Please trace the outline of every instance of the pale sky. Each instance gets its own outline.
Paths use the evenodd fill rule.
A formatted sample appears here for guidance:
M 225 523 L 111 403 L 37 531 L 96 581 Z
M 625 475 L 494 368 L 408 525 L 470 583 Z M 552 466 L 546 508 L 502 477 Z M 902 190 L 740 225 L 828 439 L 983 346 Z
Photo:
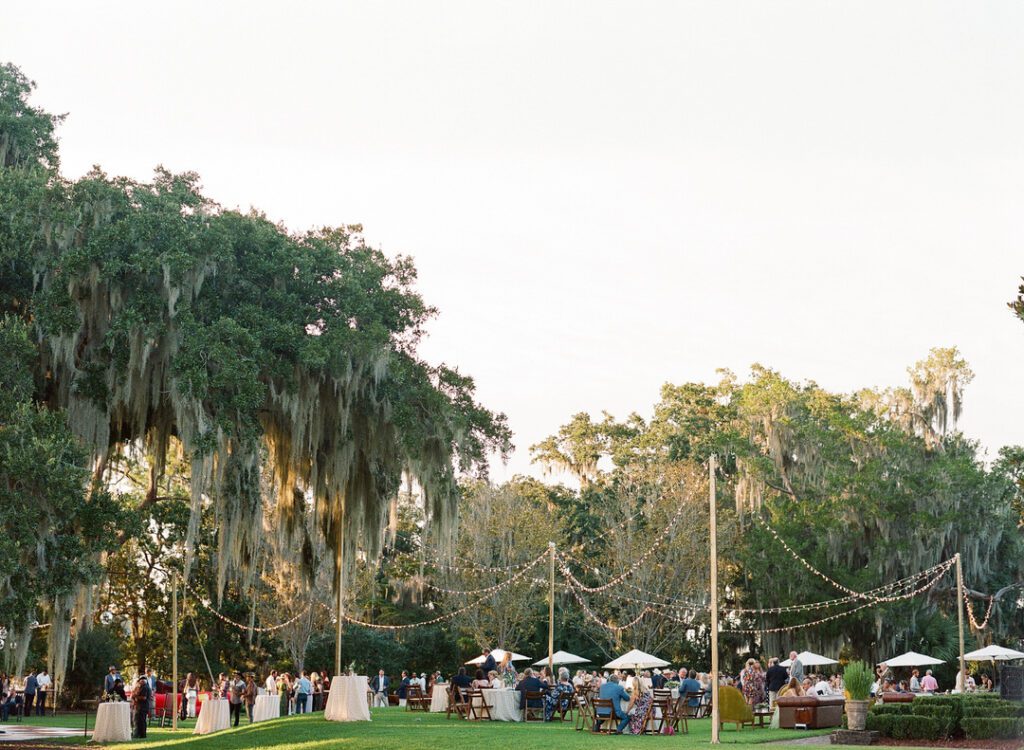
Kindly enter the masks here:
M 744 374 L 755 361 L 836 390 L 905 384 L 905 368 L 935 346 L 958 345 L 978 375 L 967 393 L 963 430 L 990 449 L 1024 441 L 1024 326 L 1006 307 L 1023 275 L 1024 137 L 1024 2 L 760 2 L 516 1 L 512 2 L 134 2 L 21 3 L 5 7 L 0 22 L 0 59 L 14 62 L 39 84 L 35 103 L 71 115 L 60 131 L 64 172 L 76 177 L 98 162 L 107 172 L 146 179 L 155 165 L 200 172 L 207 193 L 227 207 L 257 207 L 294 228 L 362 222 L 370 244 L 416 257 L 422 294 L 441 311 L 421 352 L 475 376 L 482 401 L 510 417 L 519 450 L 495 479 L 531 471 L 527 449 L 578 411 L 648 414 L 664 381 L 713 380 L 718 366 Z

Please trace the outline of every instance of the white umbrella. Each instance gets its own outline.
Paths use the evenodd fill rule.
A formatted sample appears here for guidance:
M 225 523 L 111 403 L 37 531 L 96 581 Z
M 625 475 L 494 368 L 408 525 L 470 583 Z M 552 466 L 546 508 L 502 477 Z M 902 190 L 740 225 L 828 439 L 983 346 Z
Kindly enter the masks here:
M 577 664 L 590 663 L 591 660 L 560 650 L 553 653 L 553 664 L 558 665 Z M 549 660 L 546 658 L 534 662 L 534 666 L 548 665 Z
M 880 662 L 885 664 L 889 667 L 907 667 L 937 665 L 945 663 L 941 660 L 912 651 L 897 656 Z
M 798 658 L 802 665 L 807 666 L 821 666 L 835 664 L 839 663 L 835 660 L 809 651 L 805 651 L 798 654 Z M 791 658 L 780 662 L 780 666 L 787 667 L 791 666 Z
M 670 663 L 659 658 L 636 649 L 634 649 L 604 665 L 605 668 L 614 669 L 622 669 L 626 668 L 639 669 L 645 669 L 669 666 Z
M 1019 659 L 1024 659 L 1024 652 L 1019 651 L 995 645 L 991 645 L 984 648 L 964 654 L 965 661 L 1007 661 Z
M 493 656 L 496 662 L 500 663 L 504 658 L 507 652 L 502 649 L 495 649 L 491 651 L 491 656 Z M 486 660 L 486 656 L 482 654 L 481 655 L 465 663 L 468 665 L 472 665 L 483 664 Z M 512 652 L 511 661 L 519 661 L 528 660 L 530 657 Z

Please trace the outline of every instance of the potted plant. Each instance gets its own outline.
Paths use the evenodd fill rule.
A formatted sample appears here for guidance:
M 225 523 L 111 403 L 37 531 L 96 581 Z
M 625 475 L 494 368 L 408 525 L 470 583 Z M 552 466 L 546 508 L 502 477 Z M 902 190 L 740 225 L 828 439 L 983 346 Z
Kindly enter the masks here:
M 868 665 L 860 661 L 849 662 L 844 671 L 843 678 L 847 695 L 846 710 L 848 726 L 849 730 L 863 731 L 865 727 L 873 676 L 872 672 Z

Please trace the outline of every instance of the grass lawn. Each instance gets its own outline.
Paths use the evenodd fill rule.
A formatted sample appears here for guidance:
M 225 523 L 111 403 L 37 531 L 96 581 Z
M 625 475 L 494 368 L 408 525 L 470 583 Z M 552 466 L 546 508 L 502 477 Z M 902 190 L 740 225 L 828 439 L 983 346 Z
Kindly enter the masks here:
M 710 720 L 691 721 L 688 735 L 635 737 L 625 736 L 598 736 L 575 731 L 571 723 L 523 724 L 497 722 L 473 723 L 455 719 L 447 720 L 444 714 L 411 713 L 399 708 L 373 709 L 371 722 L 327 722 L 321 713 L 283 718 L 254 725 L 242 724 L 239 728 L 201 737 L 190 734 L 195 722 L 184 722 L 176 735 L 168 729 L 151 728 L 145 747 L 187 750 L 254 750 L 258 748 L 277 748 L 281 750 L 327 750 L 331 748 L 350 750 L 378 750 L 398 748 L 512 747 L 516 750 L 594 748 L 625 744 L 656 748 L 685 748 L 710 744 Z M 806 731 L 743 728 L 740 732 L 728 724 L 721 732 L 722 744 L 755 744 L 826 733 L 828 730 Z M 80 728 L 84 726 L 84 716 L 70 714 L 54 717 L 25 719 L 26 724 Z M 49 740 L 47 744 L 81 745 L 84 739 Z M 109 747 L 125 749 L 144 743 L 137 742 Z M 770 747 L 785 748 L 781 743 Z

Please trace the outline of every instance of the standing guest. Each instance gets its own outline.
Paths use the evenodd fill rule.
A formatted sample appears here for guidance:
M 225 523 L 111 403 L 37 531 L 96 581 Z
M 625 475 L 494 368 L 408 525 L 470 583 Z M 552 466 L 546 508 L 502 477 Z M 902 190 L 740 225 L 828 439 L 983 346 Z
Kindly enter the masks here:
M 323 709 L 323 685 L 320 673 L 313 671 L 310 676 L 310 681 L 312 685 L 313 694 L 312 709 L 315 712 Z
M 250 672 L 247 674 L 244 691 L 244 701 L 248 718 L 250 725 L 254 721 L 254 707 L 258 691 L 254 674 Z
M 185 678 L 184 687 L 184 696 L 187 701 L 182 718 L 194 719 L 197 715 L 196 711 L 199 689 L 199 681 L 197 676 L 190 671 Z
M 876 675 L 880 683 L 891 682 L 895 682 L 894 675 L 886 662 L 884 662 L 879 664 L 876 670 Z
M 48 693 L 53 682 L 44 667 L 37 676 L 38 687 L 36 709 L 37 716 L 44 716 Z
M 388 707 L 388 692 L 390 684 L 389 678 L 386 675 L 384 669 L 380 669 L 377 675 L 370 681 L 370 689 L 374 697 L 374 706 Z
M 919 671 L 916 667 L 912 671 L 911 677 L 909 685 L 910 692 L 917 693 L 921 692 L 921 684 L 919 675 Z
M 751 658 L 747 660 L 746 665 L 741 673 L 742 691 L 745 699 L 749 706 L 754 706 L 762 702 L 764 698 L 764 677 L 759 664 L 755 659 Z
M 933 693 L 938 691 L 939 687 L 937 682 L 933 675 L 932 670 L 927 670 L 925 677 L 921 679 L 921 688 L 924 693 Z
M 513 685 L 517 677 L 515 668 L 511 661 L 512 652 L 505 652 L 500 662 L 498 671 L 504 681 Z
M 268 695 L 278 695 L 278 671 L 272 669 L 265 682 L 265 688 Z
M 104 677 L 103 686 L 103 691 L 106 695 L 112 692 L 116 680 L 120 678 L 116 666 L 111 665 L 108 670 L 108 674 Z
M 31 669 L 26 675 L 24 683 L 23 696 L 24 694 L 24 714 L 28 716 L 32 715 L 32 712 L 36 694 L 38 690 L 38 682 L 35 669 Z
M 399 706 L 405 706 L 408 695 L 408 690 L 412 682 L 406 669 L 401 672 L 401 678 L 397 693 L 399 700 Z
M 300 670 L 300 676 L 296 683 L 295 690 L 296 696 L 295 700 L 296 704 L 296 713 L 302 714 L 307 712 L 308 706 L 308 700 L 312 693 L 312 686 L 304 670 Z
M 770 707 L 774 709 L 775 702 L 778 696 L 778 692 L 787 682 L 789 678 L 786 669 L 780 666 L 778 657 L 771 657 L 769 660 L 769 666 L 765 675 Z
M 789 676 L 797 680 L 798 683 L 802 683 L 804 679 L 804 666 L 800 660 L 796 651 L 790 651 L 790 658 L 791 663 L 789 669 Z
M 215 688 L 213 689 L 216 693 L 216 697 L 224 699 L 228 698 L 228 681 L 226 673 L 219 673 L 218 676 Z
M 291 681 L 288 673 L 281 673 L 278 685 L 278 693 L 280 697 L 280 716 L 286 716 L 291 713 L 290 708 L 291 688 Z
M 229 704 L 230 717 L 235 727 L 239 726 L 240 716 L 243 703 L 243 697 L 245 689 L 245 684 L 239 672 L 235 670 L 231 680 L 226 683 L 226 691 Z
M 134 716 L 135 726 L 134 738 L 146 738 L 147 734 L 147 723 L 149 711 L 150 695 L 151 691 L 147 679 L 143 676 L 139 676 L 132 695 L 132 708 Z
M 622 708 L 622 702 L 631 700 L 629 696 L 619 683 L 619 679 L 617 674 L 608 675 L 608 681 L 601 685 L 598 697 L 602 700 L 610 700 L 612 704 L 614 715 L 619 721 L 617 732 L 621 734 L 629 723 L 630 717 Z M 608 714 L 606 709 L 599 709 L 595 717 L 598 721 L 605 720 L 612 721 L 613 717 Z
M 485 658 L 481 668 L 485 674 L 497 669 L 497 664 L 493 655 L 489 647 L 483 649 L 483 654 Z
M 150 687 L 149 710 L 149 714 L 151 718 L 155 718 L 155 708 L 157 684 L 157 679 L 151 667 L 147 667 L 145 671 L 147 685 Z

